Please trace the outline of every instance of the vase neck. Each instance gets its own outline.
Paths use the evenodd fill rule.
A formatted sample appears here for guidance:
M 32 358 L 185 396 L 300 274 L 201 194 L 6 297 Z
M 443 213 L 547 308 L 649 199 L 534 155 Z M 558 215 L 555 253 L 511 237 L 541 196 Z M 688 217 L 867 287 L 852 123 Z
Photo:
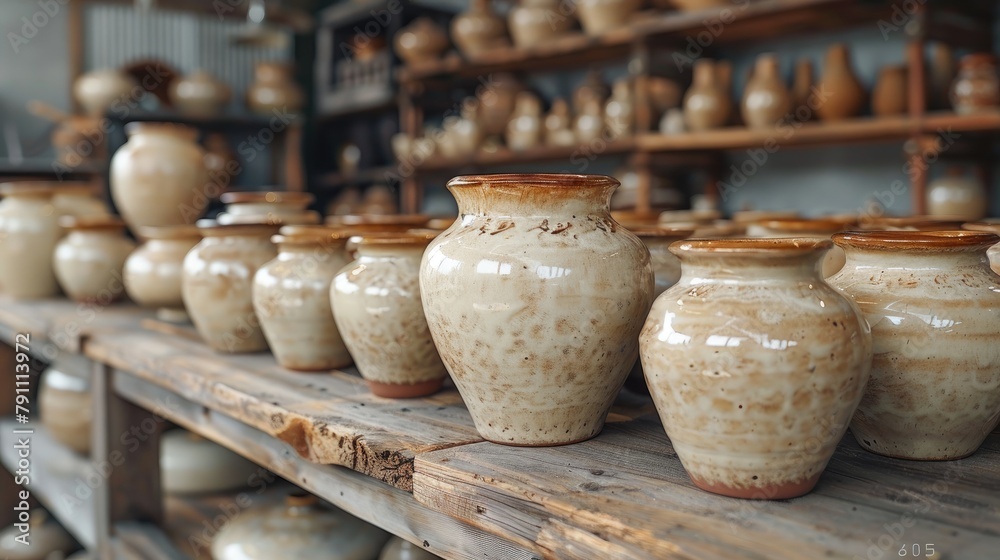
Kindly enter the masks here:
M 986 247 L 978 251 L 953 251 L 949 250 L 918 252 L 898 252 L 876 251 L 845 247 L 846 259 L 845 269 L 856 270 L 869 270 L 876 269 L 884 271 L 901 270 L 954 270 L 960 268 L 977 268 L 982 267 L 989 268 Z
M 491 175 L 472 177 L 459 177 L 449 182 L 448 187 L 455 196 L 461 216 L 481 216 L 500 217 L 533 216 L 547 217 L 558 216 L 587 216 L 591 215 L 610 216 L 610 196 L 619 183 L 611 177 L 561 174 L 513 175 Z
M 693 82 L 695 86 L 702 87 L 713 87 L 716 81 L 716 72 L 714 63 L 712 61 L 705 59 L 700 59 L 695 63 L 694 68 Z
M 757 60 L 755 65 L 754 78 L 760 80 L 772 81 L 779 79 L 779 67 L 777 58 L 772 55 L 761 55 Z

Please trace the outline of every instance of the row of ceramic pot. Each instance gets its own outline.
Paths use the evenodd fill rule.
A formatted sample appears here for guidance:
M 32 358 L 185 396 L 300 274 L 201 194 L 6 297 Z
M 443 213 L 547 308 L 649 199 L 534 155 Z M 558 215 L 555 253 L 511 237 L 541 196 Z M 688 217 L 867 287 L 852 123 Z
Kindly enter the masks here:
M 298 113 L 304 105 L 304 93 L 293 79 L 293 65 L 270 61 L 256 63 L 253 81 L 246 93 L 247 108 L 256 113 L 270 116 L 276 110 L 286 113 Z M 88 114 L 95 117 L 101 117 L 116 104 L 132 104 L 146 91 L 139 81 L 125 71 L 114 69 L 100 69 L 81 75 L 74 83 L 73 92 L 76 99 Z M 231 87 L 202 69 L 170 82 L 168 89 L 168 99 L 180 112 L 196 116 L 210 116 L 222 113 L 232 98 Z

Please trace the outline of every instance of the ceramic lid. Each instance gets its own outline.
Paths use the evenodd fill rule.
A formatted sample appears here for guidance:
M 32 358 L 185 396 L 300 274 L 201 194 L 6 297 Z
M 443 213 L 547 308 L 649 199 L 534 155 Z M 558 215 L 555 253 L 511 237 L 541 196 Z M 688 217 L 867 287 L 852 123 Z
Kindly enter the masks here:
M 319 225 L 285 225 L 279 231 L 279 235 L 272 236 L 271 241 L 276 244 L 283 245 L 304 245 L 308 246 L 345 245 L 351 234 L 339 228 Z
M 312 225 L 319 224 L 321 220 L 321 216 L 318 212 L 310 210 L 305 210 L 300 212 L 286 214 L 282 213 L 269 212 L 258 214 L 256 213 L 243 215 L 224 212 L 219 214 L 216 218 L 217 222 L 223 225 L 235 225 L 239 224 L 248 225 L 256 224 L 289 225 Z

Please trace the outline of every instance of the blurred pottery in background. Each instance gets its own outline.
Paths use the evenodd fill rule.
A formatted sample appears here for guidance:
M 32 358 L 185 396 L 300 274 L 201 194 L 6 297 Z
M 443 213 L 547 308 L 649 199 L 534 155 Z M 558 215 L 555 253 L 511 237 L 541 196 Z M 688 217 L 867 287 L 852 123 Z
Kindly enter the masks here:
M 493 75 L 490 88 L 477 97 L 479 104 L 477 111 L 477 120 L 485 137 L 505 134 L 504 133 L 515 107 L 518 93 L 524 89 L 522 84 L 514 75 L 507 73 L 498 73 Z
M 0 194 L 4 198 L 0 202 L 0 292 L 15 298 L 42 298 L 57 295 L 59 290 L 53 267 L 53 253 L 62 233 L 57 221 L 58 217 L 52 202 L 53 188 L 50 183 L 25 181 L 21 182 L 0 184 Z
M 358 210 L 359 214 L 366 215 L 391 215 L 399 211 L 396 202 L 397 195 L 385 184 L 376 184 L 366 189 L 360 206 Z
M 595 100 L 602 108 L 610 93 L 610 89 L 602 77 L 602 73 L 598 70 L 589 70 L 585 76 L 583 82 L 572 92 L 572 106 L 573 112 L 578 114 L 582 112 L 587 104 Z
M 47 368 L 41 378 L 38 400 L 40 419 L 42 424 L 54 439 L 81 455 L 88 456 L 91 448 L 91 412 L 90 373 L 87 362 L 82 362 L 74 356 L 57 361 Z
M 240 161 L 224 135 L 220 133 L 212 133 L 207 136 L 204 142 L 205 155 L 203 159 L 212 185 L 221 193 L 228 189 L 235 179 L 243 171 Z
M 682 110 L 674 108 L 666 111 L 661 119 L 659 123 L 659 130 L 662 134 L 671 135 L 681 134 L 686 132 L 686 127 L 684 114 Z
M 505 138 L 507 145 L 511 150 L 520 151 L 531 149 L 541 144 L 542 138 L 542 111 L 541 102 L 537 96 L 527 91 L 523 91 L 518 94 L 515 109 L 508 124 Z
M 753 75 L 745 88 L 741 104 L 741 108 L 743 120 L 748 127 L 754 129 L 761 129 L 774 128 L 788 113 L 791 108 L 791 95 L 785 85 L 781 76 L 777 57 L 772 53 L 760 55 L 757 59 Z
M 103 117 L 105 112 L 116 102 L 130 101 L 130 96 L 143 92 L 134 79 L 124 72 L 114 69 L 99 69 L 84 74 L 77 78 L 73 86 L 73 94 L 86 113 L 95 117 Z
M 796 61 L 793 79 L 793 84 L 791 90 L 791 110 L 798 121 L 808 121 L 815 118 L 814 107 L 810 102 L 814 80 L 814 76 L 812 63 L 809 59 L 801 58 Z
M 574 123 L 574 132 L 577 144 L 588 145 L 597 141 L 603 136 L 605 128 L 604 113 L 602 105 L 595 99 L 588 99 L 585 103 L 581 111 L 576 115 Z
M 181 113 L 196 116 L 211 116 L 221 114 L 232 98 L 232 92 L 228 85 L 203 70 L 198 70 L 172 83 L 169 91 L 170 98 L 173 104 Z
M 1000 221 L 994 220 L 984 220 L 986 221 L 963 224 L 962 229 L 972 231 L 978 231 L 991 233 L 1000 235 Z M 1000 242 L 990 248 L 987 253 L 993 271 L 1000 276 Z
M 137 235 L 146 241 L 128 256 L 124 264 L 123 279 L 126 292 L 133 301 L 144 307 L 157 308 L 157 317 L 161 320 L 178 323 L 186 323 L 189 319 L 184 307 L 182 292 L 182 277 L 183 261 L 188 252 L 201 240 L 201 234 L 197 227 L 190 225 L 175 226 L 147 227 L 138 229 Z
M 290 64 L 275 62 L 258 62 L 255 67 L 254 74 L 254 81 L 250 86 L 247 92 L 247 104 L 252 112 L 270 116 L 274 114 L 283 115 L 290 113 L 298 113 L 303 108 L 305 97 L 301 88 L 294 80 L 293 72 L 295 67 Z
M 509 45 L 506 32 L 506 24 L 503 18 L 497 15 L 493 9 L 490 0 L 472 0 L 467 11 L 455 17 L 451 23 L 451 35 L 456 45 L 463 55 L 473 58 L 492 49 Z
M 646 80 L 647 95 L 655 117 L 664 115 L 668 110 L 679 108 L 681 104 L 684 92 L 676 80 L 668 78 L 656 76 L 650 76 Z
M 118 300 L 124 295 L 123 270 L 125 260 L 135 248 L 135 243 L 125 236 L 125 224 L 118 218 L 110 216 L 84 218 L 60 218 L 60 225 L 70 232 L 59 242 L 55 250 L 53 260 L 54 271 L 60 286 L 70 298 L 76 301 L 106 305 Z
M 576 22 L 571 10 L 568 14 L 561 4 L 561 0 L 521 0 L 508 12 L 508 27 L 515 46 L 522 48 L 530 48 L 551 41 L 567 34 Z
M 831 46 L 827 51 L 822 73 L 820 80 L 817 86 L 820 90 L 827 93 L 824 99 L 817 100 L 817 114 L 822 121 L 833 121 L 842 120 L 859 115 L 866 103 L 866 93 L 851 67 L 849 50 L 845 44 L 838 43 Z
M 686 240 L 670 248 L 681 259 L 682 275 L 679 282 L 656 299 L 640 336 L 641 358 L 650 392 L 672 445 L 693 483 L 703 490 L 733 497 L 764 499 L 785 499 L 803 495 L 813 489 L 844 433 L 868 380 L 872 350 L 871 332 L 855 305 L 821 279 L 818 264 L 832 244 L 829 240 L 776 239 Z
M 449 46 L 447 35 L 441 27 L 429 17 L 420 17 L 398 31 L 393 41 L 396 53 L 408 64 L 416 64 L 438 59 Z
M 610 137 L 615 139 L 625 136 L 629 136 L 634 132 L 635 124 L 635 110 L 631 84 L 626 79 L 614 83 L 612 94 L 605 105 L 604 113 L 605 119 L 605 125 Z
M 306 209 L 315 199 L 314 195 L 303 192 L 269 191 L 267 192 L 229 192 L 221 194 L 220 199 L 226 206 L 225 212 L 219 214 L 216 219 L 220 225 L 241 224 L 257 224 L 261 223 L 282 225 L 303 224 L 317 224 L 320 220 L 319 213 Z
M 163 433 L 160 439 L 160 458 L 161 482 L 163 493 L 170 495 L 186 495 L 206 493 L 214 493 L 246 487 L 250 484 L 253 476 L 259 476 L 260 467 L 230 450 L 200 436 L 182 429 L 173 429 Z
M 52 201 L 57 216 L 61 217 L 66 216 L 79 218 L 110 215 L 110 211 L 106 203 L 96 193 L 100 191 L 100 187 L 95 188 L 94 183 L 84 182 L 63 181 L 52 183 L 53 194 Z
M 893 217 L 889 216 L 875 217 L 864 215 L 858 220 L 857 229 L 864 231 L 944 231 L 961 229 L 963 220 L 946 217 L 920 216 Z
M 930 58 L 927 65 L 928 79 L 928 108 L 932 110 L 942 110 L 952 107 L 949 98 L 952 85 L 957 71 L 955 58 L 951 48 L 948 44 L 937 41 L 930 45 Z
M 23 532 L 21 527 L 11 525 L 5 528 L 0 533 L 0 556 L 6 560 L 50 560 L 62 558 L 71 551 L 76 550 L 78 546 L 72 536 L 56 522 L 50 519 L 47 512 L 39 508 L 35 508 L 26 512 L 30 519 L 28 533 Z M 31 536 L 26 539 L 28 544 L 23 543 L 25 533 Z
M 621 184 L 612 196 L 610 206 L 613 211 L 626 210 L 636 207 L 639 197 L 640 183 L 642 178 L 640 173 L 626 166 L 616 170 L 614 176 Z M 683 204 L 683 196 L 670 179 L 655 175 L 650 177 L 650 205 L 655 209 L 675 208 Z M 652 214 L 650 225 L 656 225 L 659 212 Z M 617 212 L 612 212 L 614 218 L 619 221 Z
M 561 98 L 557 98 L 553 102 L 549 112 L 546 116 L 544 122 L 544 138 L 545 144 L 552 146 L 572 146 L 576 144 L 576 139 L 575 134 L 572 128 L 572 116 L 570 115 L 568 102 Z
M 951 87 L 950 98 L 955 111 L 959 114 L 972 114 L 983 111 L 995 110 L 1000 108 L 1000 77 L 997 70 L 997 57 L 990 53 L 976 53 L 964 56 L 959 63 L 958 73 Z
M 772 220 L 789 220 L 799 218 L 799 211 L 789 210 L 741 210 L 733 213 L 732 218 L 734 222 L 747 225 L 756 222 Z
M 908 74 L 906 66 L 899 65 L 883 67 L 880 71 L 879 76 L 872 93 L 871 105 L 872 113 L 877 116 L 896 116 L 906 114 L 908 107 Z
M 856 300 L 872 329 L 875 348 L 872 377 L 850 426 L 854 437 L 865 450 L 890 457 L 919 460 L 952 460 L 971 455 L 1000 421 L 1000 333 L 995 326 L 1000 322 L 1000 294 L 997 277 L 989 267 L 986 251 L 1000 240 L 995 234 L 971 231 L 944 231 L 936 232 L 853 232 L 834 235 L 834 241 L 847 251 L 847 263 L 841 272 L 828 280 Z
M 927 207 L 928 215 L 934 217 L 941 217 L 953 220 L 976 221 L 985 217 L 988 210 L 988 203 L 986 190 L 980 181 L 967 175 L 961 167 L 950 167 L 945 176 L 932 181 L 927 190 Z
M 686 129 L 692 131 L 701 131 L 724 126 L 729 121 L 732 105 L 728 90 L 719 78 L 714 61 L 702 58 L 697 60 L 694 64 L 694 75 L 692 84 L 684 96 L 684 113 Z
M 625 26 L 630 20 L 632 15 L 642 7 L 643 0 L 577 0 L 577 5 L 581 25 L 585 33 L 592 36 L 597 36 L 617 28 Z

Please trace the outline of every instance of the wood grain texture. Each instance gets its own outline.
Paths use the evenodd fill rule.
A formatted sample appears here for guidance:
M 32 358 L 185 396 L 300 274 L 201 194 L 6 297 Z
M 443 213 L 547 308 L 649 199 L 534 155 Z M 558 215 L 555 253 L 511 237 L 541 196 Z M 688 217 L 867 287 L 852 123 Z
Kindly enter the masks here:
M 153 312 L 128 304 L 116 304 L 104 307 L 94 304 L 77 303 L 64 299 L 18 300 L 0 294 L 0 323 L 3 327 L 5 342 L 12 343 L 14 333 L 30 333 L 34 353 L 41 349 L 41 344 L 50 344 L 60 351 L 81 353 L 84 342 L 91 333 L 132 329 L 143 318 L 152 316 Z M 50 350 L 39 355 L 50 361 L 55 357 Z
M 420 502 L 526 546 L 536 546 L 553 558 L 820 558 L 868 558 L 870 552 L 884 558 L 894 556 L 902 545 L 935 543 L 937 552 L 950 559 L 990 558 L 1000 544 L 1000 439 L 995 433 L 979 453 L 964 460 L 946 463 L 898 461 L 862 451 L 849 434 L 842 442 L 816 490 L 803 498 L 770 502 L 738 500 L 698 491 L 689 481 L 660 426 L 653 417 L 609 425 L 597 439 L 576 445 L 544 449 L 514 449 L 483 443 L 421 455 L 415 464 L 414 495 Z

